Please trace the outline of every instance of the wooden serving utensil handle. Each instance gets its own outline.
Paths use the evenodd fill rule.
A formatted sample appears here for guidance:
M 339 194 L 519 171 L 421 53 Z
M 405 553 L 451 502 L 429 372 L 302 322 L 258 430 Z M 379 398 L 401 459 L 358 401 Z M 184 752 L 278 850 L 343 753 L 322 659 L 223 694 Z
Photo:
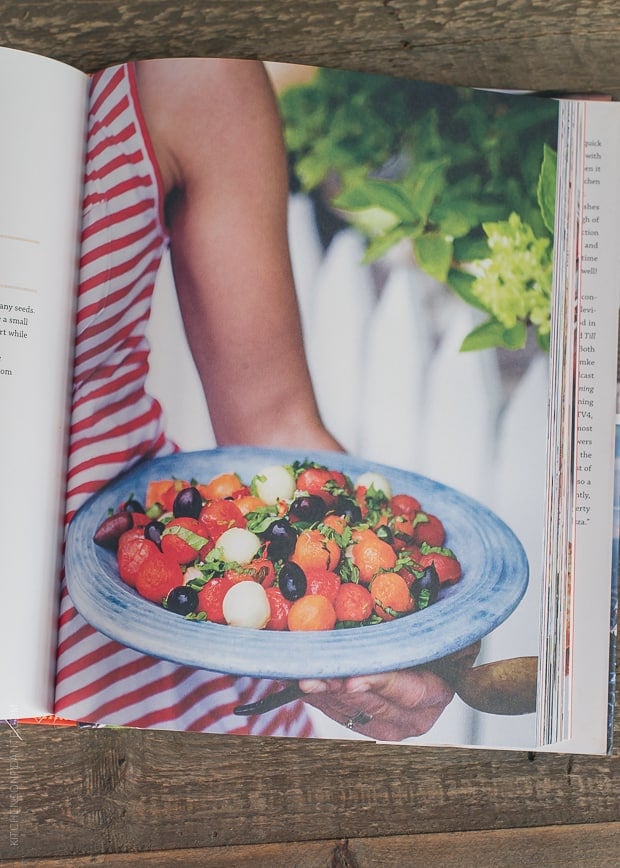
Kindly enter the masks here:
M 453 678 L 443 675 L 463 701 L 473 708 L 483 712 L 501 715 L 520 715 L 534 712 L 536 708 L 538 657 L 519 657 L 492 662 L 461 671 Z

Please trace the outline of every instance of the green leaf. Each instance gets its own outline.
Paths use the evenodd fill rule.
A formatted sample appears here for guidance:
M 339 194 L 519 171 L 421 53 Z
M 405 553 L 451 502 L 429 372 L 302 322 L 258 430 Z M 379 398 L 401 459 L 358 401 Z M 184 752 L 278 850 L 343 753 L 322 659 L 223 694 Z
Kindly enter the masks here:
M 467 236 L 467 237 L 454 239 L 454 257 L 459 262 L 471 262 L 488 258 L 491 254 L 487 238 Z
M 493 348 L 501 345 L 501 338 L 505 327 L 498 321 L 494 319 L 489 319 L 471 331 L 464 340 L 460 348 L 461 352 Z
M 443 212 L 432 211 L 430 216 L 431 222 L 438 226 L 441 232 L 446 235 L 455 238 L 459 238 L 468 234 L 472 228 L 476 225 L 475 221 L 471 221 L 464 213 L 452 210 Z
M 400 223 L 392 229 L 372 239 L 368 245 L 363 261 L 366 264 L 372 263 L 381 257 L 392 247 L 404 238 L 410 237 L 414 237 L 420 232 L 421 226 Z
M 421 216 L 415 209 L 409 197 L 403 190 L 400 184 L 374 179 L 369 179 L 343 191 L 333 201 L 334 206 L 347 210 L 361 210 L 372 207 L 379 207 L 393 214 L 402 222 L 418 222 Z
M 352 529 L 348 526 L 346 526 L 341 533 L 330 526 L 323 523 L 324 522 L 318 522 L 317 528 L 327 539 L 335 541 L 342 550 L 346 549 L 352 542 Z M 299 523 L 294 523 L 297 528 Z
M 450 269 L 447 280 L 448 286 L 464 301 L 474 307 L 482 311 L 488 312 L 488 308 L 473 291 L 473 286 L 475 282 L 475 277 L 463 271 L 455 269 Z
M 543 158 L 539 175 L 537 189 L 537 198 L 542 217 L 545 225 L 552 235 L 554 231 L 555 213 L 556 185 L 557 167 L 557 153 L 545 143 L 543 147 Z
M 445 159 L 435 160 L 424 163 L 417 163 L 407 179 L 403 182 L 415 210 L 420 216 L 422 220 L 426 221 L 437 198 L 444 190 L 446 186 L 445 174 L 449 161 Z
M 447 547 L 439 546 L 432 546 L 425 542 L 422 542 L 419 547 L 420 551 L 423 555 L 434 554 L 440 554 L 445 556 L 454 558 L 456 557 L 453 551 Z
M 278 514 L 278 510 L 277 505 L 268 505 L 266 506 L 257 508 L 246 515 L 246 525 L 247 529 L 256 534 L 264 532 L 276 518 Z
M 352 583 L 359 584 L 359 569 L 353 562 L 351 558 L 345 556 L 340 564 L 339 571 L 342 583 Z
M 313 153 L 298 160 L 296 166 L 296 174 L 304 190 L 308 191 L 313 189 L 319 185 L 323 180 L 329 169 L 329 167 L 323 160 L 319 159 Z
M 502 338 L 502 346 L 510 350 L 522 349 L 525 345 L 527 337 L 527 330 L 526 323 L 520 320 L 514 327 L 504 330 Z
M 490 214 L 495 215 L 497 210 L 470 198 L 464 198 L 460 195 L 454 195 L 453 188 L 448 188 L 440 203 L 433 207 L 430 216 L 430 220 L 433 224 L 438 225 L 444 234 L 457 238 L 467 236 L 470 231 L 479 226 L 482 220 L 489 219 Z
M 188 529 L 178 525 L 168 525 L 162 532 L 161 536 L 177 536 L 197 551 L 209 542 L 209 539 L 201 536 Z
M 509 349 L 519 349 L 525 345 L 526 335 L 526 328 L 525 323 L 520 322 L 510 329 L 506 329 L 504 325 L 494 318 L 490 318 L 467 335 L 460 348 L 462 352 L 502 347 Z
M 426 233 L 414 239 L 413 243 L 416 260 L 419 266 L 431 276 L 442 283 L 446 282 L 452 261 L 453 253 L 453 243 L 445 237 L 435 233 Z
M 191 612 L 184 616 L 185 620 L 192 621 L 198 621 L 198 622 L 207 620 L 207 614 L 203 611 L 197 613 Z

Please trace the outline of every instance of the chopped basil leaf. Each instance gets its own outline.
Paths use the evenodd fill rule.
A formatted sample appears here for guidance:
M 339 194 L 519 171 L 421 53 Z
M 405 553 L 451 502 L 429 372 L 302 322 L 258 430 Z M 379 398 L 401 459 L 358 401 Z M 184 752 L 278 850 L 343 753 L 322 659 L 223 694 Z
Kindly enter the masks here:
M 431 546 L 424 542 L 422 542 L 419 547 L 420 551 L 423 555 L 434 554 L 440 554 L 448 557 L 455 558 L 455 555 L 452 550 L 446 547 L 436 546 Z

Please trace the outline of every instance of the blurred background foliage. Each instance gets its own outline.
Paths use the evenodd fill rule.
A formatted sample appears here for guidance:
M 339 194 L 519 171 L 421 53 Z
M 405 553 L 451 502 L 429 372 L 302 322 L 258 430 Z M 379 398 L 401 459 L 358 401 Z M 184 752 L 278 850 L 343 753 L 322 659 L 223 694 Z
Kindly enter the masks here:
M 278 95 L 295 182 L 302 190 L 319 196 L 339 217 L 357 227 L 367 238 L 366 261 L 371 263 L 407 238 L 417 265 L 487 316 L 463 342 L 463 350 L 502 347 L 516 349 L 525 346 L 528 328 L 535 331 L 540 347 L 548 348 L 549 335 L 558 107 L 556 101 L 454 88 L 339 70 L 319 69 L 308 81 L 287 87 Z

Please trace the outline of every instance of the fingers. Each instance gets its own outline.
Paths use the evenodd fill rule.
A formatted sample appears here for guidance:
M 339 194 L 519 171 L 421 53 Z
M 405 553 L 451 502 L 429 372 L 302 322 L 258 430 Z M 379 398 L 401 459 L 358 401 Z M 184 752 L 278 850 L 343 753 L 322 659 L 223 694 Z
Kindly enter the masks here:
M 426 733 L 435 723 L 454 695 L 451 685 L 457 679 L 458 673 L 472 666 L 479 652 L 480 642 L 466 648 L 428 666 L 393 672 L 331 680 L 308 679 L 300 681 L 300 687 L 306 695 L 305 700 L 335 720 L 351 729 L 378 740 L 394 741 Z
M 346 679 L 344 686 L 345 692 L 352 696 L 368 693 L 380 696 L 389 703 L 407 710 L 414 708 L 419 709 L 440 705 L 444 706 L 451 700 L 453 693 L 443 679 L 429 670 L 421 669 L 386 673 L 369 676 L 359 676 Z
M 407 737 L 421 735 L 431 728 L 452 698 L 453 693 L 446 683 L 434 673 L 423 669 L 327 681 L 305 680 L 300 682 L 300 687 L 306 694 L 306 701 L 320 709 L 333 719 L 350 728 L 367 736 L 381 740 L 401 740 Z
M 443 679 L 430 670 L 424 669 L 413 669 L 372 675 L 350 677 L 345 679 L 319 680 L 301 680 L 299 684 L 302 691 L 313 696 L 322 694 L 333 695 L 344 695 L 355 698 L 368 693 L 373 694 L 387 701 L 407 709 L 415 707 L 426 707 L 449 702 L 453 693 Z

